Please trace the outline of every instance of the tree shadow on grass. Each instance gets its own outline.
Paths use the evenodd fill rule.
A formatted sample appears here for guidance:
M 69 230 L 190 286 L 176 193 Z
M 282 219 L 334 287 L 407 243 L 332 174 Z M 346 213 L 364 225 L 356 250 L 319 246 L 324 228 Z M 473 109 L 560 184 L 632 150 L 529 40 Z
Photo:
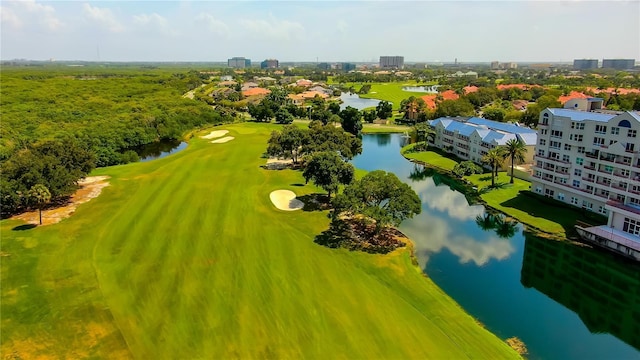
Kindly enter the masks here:
M 479 180 L 482 181 L 487 181 L 491 180 L 491 176 L 483 176 L 485 177 L 480 177 Z
M 22 225 L 17 226 L 11 229 L 14 231 L 23 231 L 32 229 L 38 226 L 35 224 L 24 224 Z
M 306 185 L 305 184 L 299 183 L 292 183 L 294 184 L 290 184 L 290 186 L 302 187 Z
M 303 211 L 322 211 L 331 209 L 331 205 L 327 198 L 326 194 L 315 193 L 311 194 L 307 194 L 296 198 L 304 203 Z

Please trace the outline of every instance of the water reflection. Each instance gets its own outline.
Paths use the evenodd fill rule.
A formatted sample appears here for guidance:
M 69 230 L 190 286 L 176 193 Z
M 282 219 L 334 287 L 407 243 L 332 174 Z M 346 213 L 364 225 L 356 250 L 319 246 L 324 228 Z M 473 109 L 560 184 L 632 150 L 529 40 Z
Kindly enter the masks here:
M 376 107 L 381 100 L 376 99 L 364 98 L 360 98 L 358 94 L 345 93 L 343 92 L 340 96 L 341 103 L 340 108 L 344 109 L 348 106 L 354 107 L 359 110 L 363 110 L 363 109 L 372 107 Z
M 178 140 L 164 140 L 137 147 L 133 149 L 137 153 L 140 158 L 140 161 L 143 162 L 150 161 L 155 159 L 162 158 L 170 154 L 177 152 L 186 148 L 188 144 L 186 142 L 182 142 Z
M 521 283 L 528 288 L 533 287 L 576 313 L 591 333 L 610 333 L 640 351 L 640 266 L 614 257 L 607 253 L 587 248 L 580 248 L 574 245 L 526 236 L 521 275 Z
M 380 136 L 377 136 L 376 139 L 378 145 L 381 146 L 387 146 L 391 141 L 391 134 L 380 134 Z
M 475 219 L 477 225 L 483 230 L 487 231 L 494 230 L 497 235 L 502 238 L 508 239 L 513 237 L 517 231 L 517 227 L 518 223 L 515 221 L 507 219 L 506 217 L 500 214 L 492 214 L 486 211 L 484 215 L 477 215 Z

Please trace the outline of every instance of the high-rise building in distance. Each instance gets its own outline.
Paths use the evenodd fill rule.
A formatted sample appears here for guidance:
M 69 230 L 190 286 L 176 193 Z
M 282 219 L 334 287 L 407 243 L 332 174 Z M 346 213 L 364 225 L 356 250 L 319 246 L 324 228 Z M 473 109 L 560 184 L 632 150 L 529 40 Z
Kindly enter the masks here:
M 243 57 L 235 57 L 228 59 L 228 66 L 234 68 L 246 68 L 251 67 L 251 60 Z
M 403 69 L 404 67 L 404 57 L 402 56 L 380 56 L 380 58 L 379 62 L 380 68 L 391 69 Z
M 596 69 L 598 68 L 598 60 L 596 59 L 574 59 L 573 64 L 573 69 L 577 70 Z
M 608 68 L 620 70 L 632 69 L 635 65 L 635 59 L 603 59 L 602 66 L 602 68 Z
M 279 61 L 276 59 L 267 59 L 261 62 L 261 68 L 264 69 L 274 69 L 279 67 Z

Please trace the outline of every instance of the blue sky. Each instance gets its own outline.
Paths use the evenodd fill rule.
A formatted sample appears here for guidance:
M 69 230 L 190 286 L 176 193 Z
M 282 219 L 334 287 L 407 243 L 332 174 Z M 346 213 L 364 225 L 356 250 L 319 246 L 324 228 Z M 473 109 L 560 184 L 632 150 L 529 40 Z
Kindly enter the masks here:
M 640 1 L 411 1 L 407 2 L 373 1 L 238 1 L 72 1 L 2 0 L 0 4 L 1 26 L 0 58 L 7 60 L 12 58 L 105 61 L 223 61 L 232 56 L 245 56 L 257 62 L 269 57 L 289 61 L 376 61 L 380 55 L 404 55 L 405 61 L 452 62 L 456 57 L 460 62 L 517 61 L 570 61 L 575 58 L 634 58 L 640 61 Z

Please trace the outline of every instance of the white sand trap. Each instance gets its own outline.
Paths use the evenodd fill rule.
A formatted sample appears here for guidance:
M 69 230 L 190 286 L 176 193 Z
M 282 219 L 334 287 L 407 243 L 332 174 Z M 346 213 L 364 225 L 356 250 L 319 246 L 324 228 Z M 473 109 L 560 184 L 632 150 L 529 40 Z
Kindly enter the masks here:
M 288 211 L 292 211 L 301 209 L 304 207 L 304 203 L 296 198 L 295 192 L 288 190 L 277 190 L 270 193 L 270 198 L 272 202 L 278 209 Z
M 234 137 L 228 136 L 229 137 L 225 137 L 211 141 L 209 142 L 214 143 L 225 143 L 230 141 L 234 139 Z
M 227 130 L 219 130 L 215 131 L 211 131 L 208 135 L 202 136 L 201 137 L 201 138 L 206 139 L 211 139 L 221 137 L 225 135 L 230 131 Z

